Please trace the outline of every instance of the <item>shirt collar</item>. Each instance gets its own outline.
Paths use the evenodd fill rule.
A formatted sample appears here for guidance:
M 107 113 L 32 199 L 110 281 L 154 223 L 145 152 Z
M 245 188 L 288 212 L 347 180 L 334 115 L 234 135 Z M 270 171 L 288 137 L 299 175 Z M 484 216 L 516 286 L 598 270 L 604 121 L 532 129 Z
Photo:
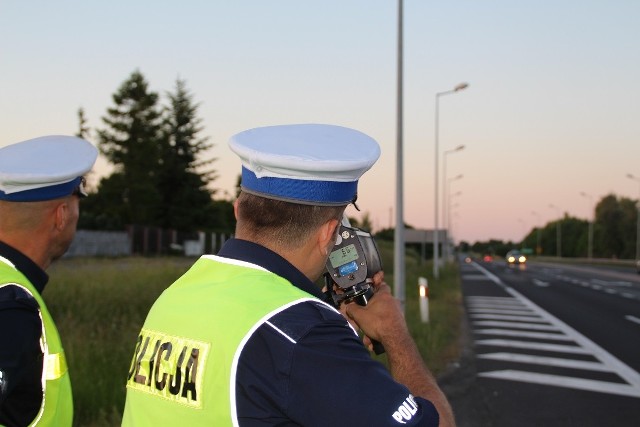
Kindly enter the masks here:
M 234 238 L 227 241 L 218 253 L 219 256 L 248 262 L 260 266 L 277 275 L 285 279 L 298 288 L 324 301 L 324 297 L 316 285 L 311 281 L 288 261 L 276 253 L 265 247 L 249 241 Z
M 23 274 L 36 289 L 40 293 L 42 293 L 49 278 L 46 272 L 24 254 L 11 246 L 1 241 L 0 242 L 0 255 L 14 264 L 15 268 Z

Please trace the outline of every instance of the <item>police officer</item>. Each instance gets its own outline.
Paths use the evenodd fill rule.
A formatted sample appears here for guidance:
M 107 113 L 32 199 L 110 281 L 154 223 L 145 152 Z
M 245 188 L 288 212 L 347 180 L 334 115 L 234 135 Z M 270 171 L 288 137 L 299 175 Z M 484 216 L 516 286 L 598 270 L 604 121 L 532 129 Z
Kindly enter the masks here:
M 55 260 L 65 253 L 75 233 L 79 212 L 79 198 L 85 196 L 82 176 L 91 169 L 97 157 L 97 150 L 87 141 L 71 136 L 45 136 L 0 148 L 0 426 L 71 426 L 73 416 L 71 388 L 64 353 L 56 327 L 41 296 L 48 279 L 45 269 Z
M 368 335 L 385 346 L 391 373 L 373 359 L 345 317 L 326 302 L 314 282 L 321 274 L 337 237 L 336 233 L 346 205 L 355 201 L 358 178 L 374 164 L 380 154 L 378 143 L 360 132 L 339 126 L 308 124 L 265 127 L 246 131 L 231 137 L 230 147 L 242 160 L 242 190 L 234 206 L 237 220 L 236 237 L 226 242 L 218 255 L 204 255 L 154 303 L 137 340 L 127 382 L 127 395 L 123 421 L 124 426 L 186 425 L 247 426 L 295 425 L 314 426 L 452 426 L 453 417 L 449 404 L 419 355 L 398 304 L 379 274 L 375 279 L 376 295 L 365 308 L 352 303 L 343 308 L 347 318 Z

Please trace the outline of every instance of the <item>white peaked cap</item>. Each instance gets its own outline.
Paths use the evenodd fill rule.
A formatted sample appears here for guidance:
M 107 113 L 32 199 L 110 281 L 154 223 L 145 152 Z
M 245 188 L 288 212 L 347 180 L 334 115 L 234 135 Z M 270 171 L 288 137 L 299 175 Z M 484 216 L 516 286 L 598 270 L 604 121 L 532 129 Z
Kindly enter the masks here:
M 325 205 L 342 205 L 354 202 L 357 196 L 357 184 L 360 177 L 376 162 L 380 155 L 380 147 L 374 139 L 356 130 L 340 126 L 321 124 L 297 124 L 255 128 L 234 135 L 229 142 L 230 148 L 240 157 L 242 164 L 242 190 L 265 197 L 302 204 Z
M 55 135 L 39 137 L 0 148 L 0 200 L 21 202 L 50 200 L 65 197 L 73 193 L 80 185 L 83 175 L 90 171 L 96 161 L 98 153 L 97 149 L 87 141 L 76 137 Z

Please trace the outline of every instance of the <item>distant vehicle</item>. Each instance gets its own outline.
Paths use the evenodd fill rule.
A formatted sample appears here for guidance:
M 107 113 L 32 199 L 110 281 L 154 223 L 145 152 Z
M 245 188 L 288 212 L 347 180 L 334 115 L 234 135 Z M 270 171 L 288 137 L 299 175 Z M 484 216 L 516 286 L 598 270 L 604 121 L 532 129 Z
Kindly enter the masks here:
M 483 261 L 486 262 L 492 262 L 493 260 L 493 256 L 489 254 L 485 254 L 483 257 Z
M 525 264 L 527 260 L 526 256 L 519 251 L 517 250 L 510 250 L 506 255 L 506 260 L 509 265 L 520 264 Z

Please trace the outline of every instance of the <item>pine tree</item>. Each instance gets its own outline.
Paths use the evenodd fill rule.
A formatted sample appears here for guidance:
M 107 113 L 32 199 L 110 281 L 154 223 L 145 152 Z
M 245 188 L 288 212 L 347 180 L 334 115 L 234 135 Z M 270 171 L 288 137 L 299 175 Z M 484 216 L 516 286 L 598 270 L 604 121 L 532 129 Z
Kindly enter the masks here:
M 101 181 L 99 191 L 111 196 L 107 208 L 109 214 L 119 218 L 123 224 L 137 224 L 155 225 L 159 222 L 158 216 L 161 211 L 161 198 L 158 189 L 158 171 L 161 161 L 162 147 L 161 118 L 158 108 L 158 94 L 149 91 L 148 84 L 144 77 L 139 71 L 135 71 L 119 88 L 112 98 L 115 105 L 107 110 L 107 116 L 102 118 L 107 128 L 98 131 L 98 145 L 101 152 L 115 167 L 114 173 Z
M 87 125 L 87 121 L 84 110 L 81 106 L 77 113 L 79 124 L 78 132 L 76 134 L 77 137 L 84 139 L 89 139 L 90 129 Z
M 209 167 L 215 159 L 210 158 L 202 159 L 202 155 L 214 145 L 208 142 L 209 138 L 199 136 L 203 129 L 202 121 L 197 114 L 199 105 L 193 102 L 193 97 L 187 89 L 185 81 L 177 79 L 175 93 L 167 93 L 169 105 L 164 112 L 163 132 L 164 138 L 161 166 L 159 173 L 159 189 L 161 196 L 163 209 L 161 226 L 188 231 L 200 229 L 210 226 L 210 211 L 212 203 L 211 192 L 206 186 L 216 178 L 216 172 Z

